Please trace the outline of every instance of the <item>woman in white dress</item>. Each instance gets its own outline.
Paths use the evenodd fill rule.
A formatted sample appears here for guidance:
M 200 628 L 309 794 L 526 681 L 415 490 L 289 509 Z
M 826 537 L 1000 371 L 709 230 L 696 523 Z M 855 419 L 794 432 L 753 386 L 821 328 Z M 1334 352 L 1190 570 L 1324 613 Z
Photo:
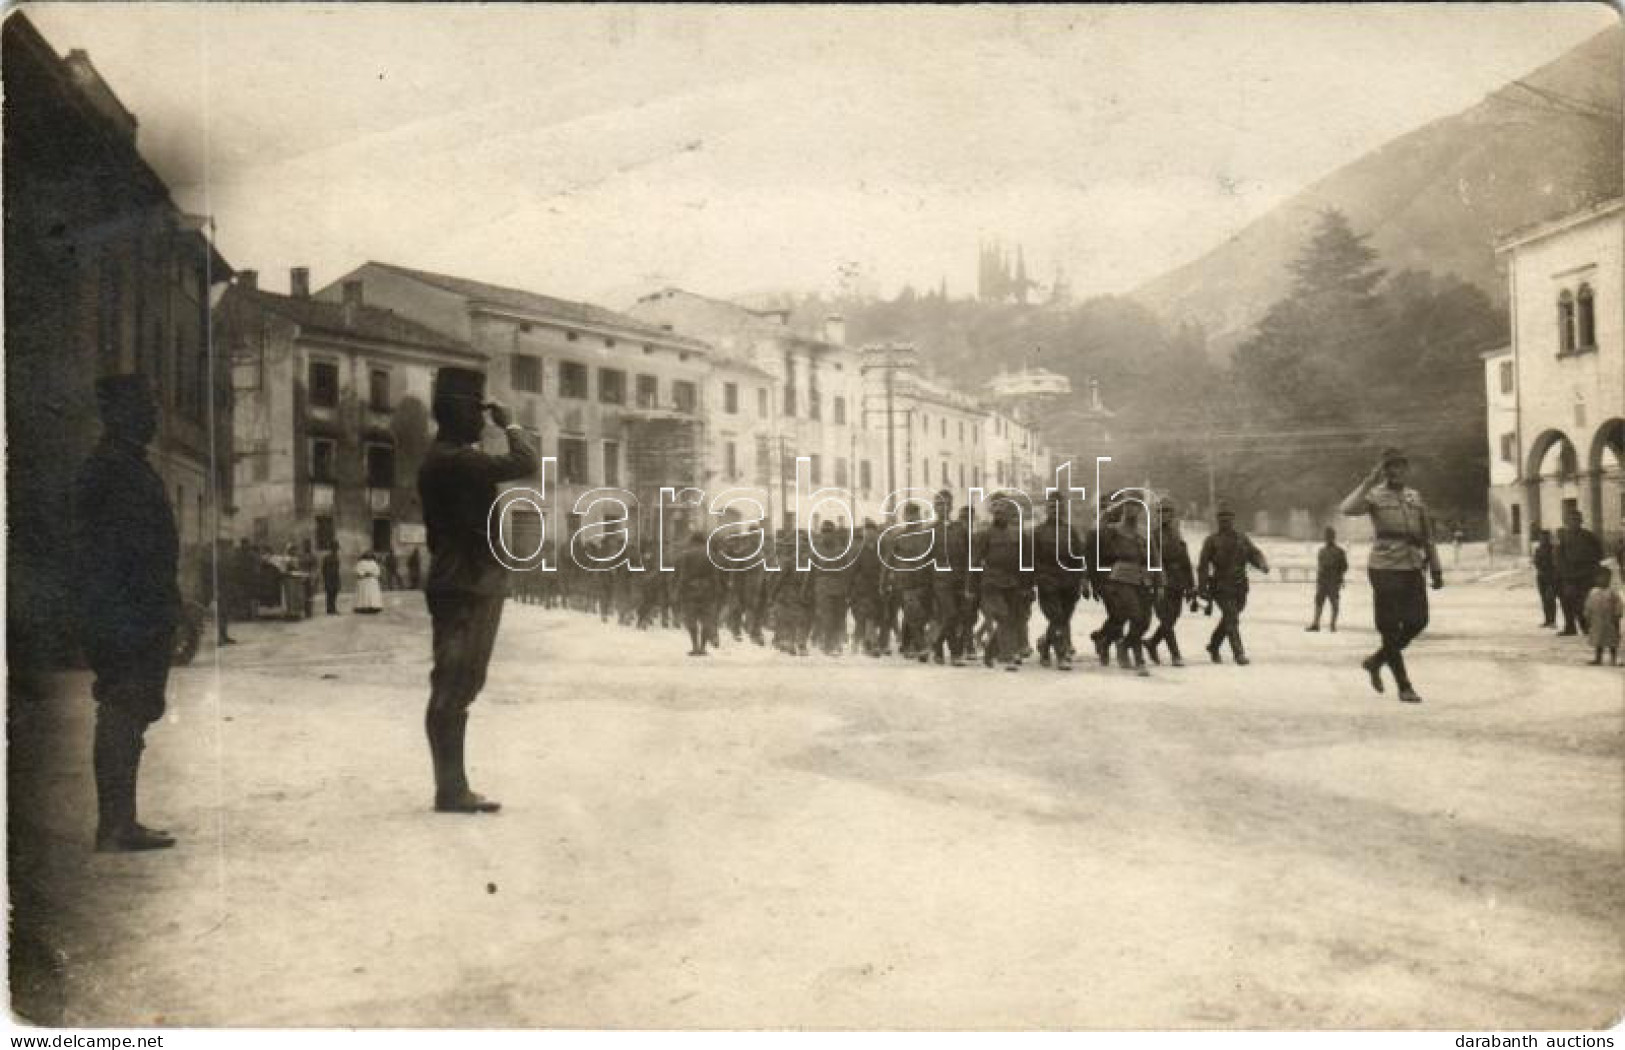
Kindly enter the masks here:
M 357 589 L 355 612 L 367 614 L 379 613 L 382 609 L 381 569 L 371 552 L 367 551 L 362 554 L 356 565 Z

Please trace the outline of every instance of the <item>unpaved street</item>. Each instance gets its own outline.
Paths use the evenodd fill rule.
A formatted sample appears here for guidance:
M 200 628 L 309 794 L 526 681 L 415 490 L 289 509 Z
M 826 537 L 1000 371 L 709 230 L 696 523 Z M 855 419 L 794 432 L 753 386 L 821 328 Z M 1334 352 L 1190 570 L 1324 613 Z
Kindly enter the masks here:
M 1624 670 L 1586 667 L 1581 649 L 1538 629 L 1531 591 L 1484 582 L 1435 595 L 1434 626 L 1410 659 L 1425 705 L 1410 708 L 1371 693 L 1354 662 L 1373 645 L 1367 592 L 1355 576 L 1341 634 L 1303 634 L 1307 585 L 1260 584 L 1247 622 L 1253 667 L 1210 666 L 1198 640 L 1217 621 L 1187 616 L 1182 633 L 1192 666 L 1140 680 L 1118 671 L 958 670 L 859 658 L 794 660 L 746 644 L 694 661 L 676 632 L 635 633 L 581 615 L 512 604 L 469 739 L 474 784 L 506 804 L 492 819 L 434 815 L 422 728 L 428 626 L 417 595 L 392 594 L 386 614 L 234 627 L 242 643 L 175 674 L 171 718 L 150 733 L 142 813 L 183 839 L 168 855 L 93 855 L 87 680 L 78 674 L 28 719 L 28 732 L 69 746 L 38 749 L 42 790 L 22 804 L 43 844 L 31 884 L 52 912 L 53 979 L 19 991 L 18 1009 L 61 1023 L 904 1028 L 1331 1027 L 1556 1028 L 1605 1026 L 1625 1002 Z M 1082 605 L 1080 638 L 1100 608 Z

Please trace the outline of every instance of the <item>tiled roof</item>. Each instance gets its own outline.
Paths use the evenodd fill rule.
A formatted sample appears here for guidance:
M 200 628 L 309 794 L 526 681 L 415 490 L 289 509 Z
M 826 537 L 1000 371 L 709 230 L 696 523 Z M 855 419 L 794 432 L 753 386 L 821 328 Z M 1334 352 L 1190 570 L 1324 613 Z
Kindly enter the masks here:
M 701 353 L 709 349 L 703 342 L 652 326 L 631 316 L 591 304 L 571 301 L 478 281 L 373 261 L 370 265 L 402 274 L 473 300 L 586 326 L 618 329 L 632 334 L 687 346 Z
M 384 308 L 362 304 L 355 312 L 352 323 L 347 323 L 343 303 L 304 297 L 297 297 L 233 286 L 226 295 L 296 322 L 303 328 L 351 337 L 440 350 L 449 350 L 481 357 L 479 352 L 456 338 L 429 328 Z

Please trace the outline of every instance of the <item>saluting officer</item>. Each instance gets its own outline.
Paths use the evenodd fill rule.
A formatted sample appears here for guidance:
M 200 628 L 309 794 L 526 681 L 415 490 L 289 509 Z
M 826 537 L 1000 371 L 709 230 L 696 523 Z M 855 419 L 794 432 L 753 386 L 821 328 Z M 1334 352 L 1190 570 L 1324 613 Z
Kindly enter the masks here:
M 502 404 L 484 401 L 485 375 L 474 370 L 446 367 L 436 373 L 432 409 L 438 430 L 418 474 L 418 485 L 431 559 L 424 589 L 432 622 L 433 665 L 430 696 L 425 721 L 436 783 L 435 810 L 460 813 L 495 812 L 500 804 L 470 790 L 464 767 L 464 746 L 469 709 L 483 685 L 509 585 L 506 571 L 495 558 L 488 535 L 488 516 L 501 483 L 534 475 L 539 458 Z M 489 455 L 478 446 L 487 410 L 493 423 L 506 431 L 508 453 Z
M 1385 663 L 1393 674 L 1401 702 L 1420 703 L 1421 699 L 1411 685 L 1402 652 L 1427 626 L 1429 613 L 1425 572 L 1430 576 L 1433 590 L 1443 587 L 1442 570 L 1435 547 L 1431 517 L 1418 491 L 1405 485 L 1409 462 L 1401 450 L 1390 448 L 1383 452 L 1380 460 L 1340 506 L 1344 516 L 1369 515 L 1374 537 L 1368 560 L 1368 573 L 1373 591 L 1375 621 L 1383 645 L 1361 663 L 1375 691 L 1384 691 L 1380 670 Z
M 94 385 L 104 433 L 79 472 L 74 492 L 73 543 L 81 609 L 81 645 L 94 676 L 93 695 L 97 705 L 92 756 L 99 805 L 95 847 L 99 853 L 150 850 L 173 846 L 176 839 L 137 821 L 137 783 L 145 730 L 164 714 L 167 679 L 181 607 L 177 578 L 179 547 L 176 527 L 163 482 L 146 459 L 146 446 L 156 434 L 157 406 L 145 376 L 129 374 L 102 378 Z

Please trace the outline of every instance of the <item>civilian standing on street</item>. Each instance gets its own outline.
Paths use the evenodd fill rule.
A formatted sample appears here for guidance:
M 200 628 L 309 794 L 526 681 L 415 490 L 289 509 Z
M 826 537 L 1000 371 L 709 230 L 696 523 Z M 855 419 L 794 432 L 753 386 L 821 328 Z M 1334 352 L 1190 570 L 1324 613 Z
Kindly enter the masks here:
M 1213 663 L 1222 663 L 1221 647 L 1228 638 L 1234 662 L 1239 665 L 1248 664 L 1240 631 L 1240 617 L 1245 608 L 1249 591 L 1248 566 L 1253 566 L 1266 573 L 1270 572 L 1266 558 L 1247 536 L 1234 528 L 1234 512 L 1221 501 L 1217 511 L 1217 531 L 1206 538 L 1200 553 L 1198 571 L 1201 595 L 1219 605 L 1221 620 L 1211 635 L 1207 650 Z
M 1596 569 L 1604 558 L 1602 545 L 1594 533 L 1584 527 L 1582 514 L 1577 508 L 1569 507 L 1563 513 L 1564 525 L 1557 532 L 1555 547 L 1555 560 L 1559 597 L 1564 623 L 1561 635 L 1574 635 L 1587 628 L 1584 605 L 1587 594 L 1594 582 Z
M 1317 569 L 1313 619 L 1306 631 L 1319 632 L 1323 607 L 1329 603 L 1331 611 L 1329 626 L 1331 632 L 1336 633 L 1340 602 L 1340 596 L 1348 566 L 1346 554 L 1336 543 L 1336 532 L 1331 526 L 1324 529 L 1324 543 L 1317 554 Z
M 355 574 L 357 582 L 354 612 L 360 614 L 375 614 L 381 611 L 383 606 L 382 593 L 380 582 L 382 569 L 371 551 L 364 551 L 359 559 L 355 568 Z
M 444 366 L 436 373 L 432 409 L 438 430 L 418 474 L 418 485 L 431 560 L 424 592 L 432 623 L 433 671 L 425 721 L 435 780 L 435 810 L 442 812 L 467 813 L 495 812 L 500 804 L 471 790 L 466 775 L 464 757 L 468 710 L 483 687 L 508 588 L 507 574 L 494 555 L 488 535 L 488 517 L 500 483 L 533 476 L 539 459 L 503 405 L 484 401 L 485 376 L 480 372 Z M 479 446 L 487 409 L 494 424 L 504 429 L 509 450 L 500 456 L 486 453 Z
M 177 529 L 163 482 L 148 462 L 145 447 L 156 434 L 158 409 L 145 376 L 130 374 L 100 378 L 95 387 L 104 433 L 77 476 L 74 492 L 73 536 L 82 647 L 94 677 L 93 693 L 97 706 L 92 753 L 99 815 L 94 845 L 98 852 L 142 851 L 174 846 L 175 838 L 141 825 L 137 818 L 137 781 L 146 728 L 164 714 L 166 688 L 181 604 L 177 580 L 179 549 Z
M 1604 651 L 1608 653 L 1610 665 L 1617 665 L 1621 615 L 1625 610 L 1620 594 L 1613 589 L 1610 569 L 1600 566 L 1596 571 L 1595 583 L 1586 600 L 1586 612 L 1588 624 L 1588 640 L 1594 651 L 1593 665 L 1601 665 Z
M 1368 574 L 1372 585 L 1376 628 L 1383 638 L 1381 648 L 1361 663 L 1375 691 L 1383 692 L 1381 669 L 1386 664 L 1393 676 L 1402 702 L 1422 702 L 1411 683 L 1403 655 L 1404 649 L 1427 627 L 1429 617 L 1426 572 L 1434 590 L 1444 585 L 1433 533 L 1431 518 L 1419 492 L 1405 485 L 1409 462 L 1401 450 L 1385 449 L 1379 462 L 1343 502 L 1340 509 L 1345 516 L 1369 515 L 1374 539 L 1368 561 Z
M 326 610 L 329 615 L 338 613 L 337 602 L 341 581 L 341 571 L 338 545 L 332 544 L 322 557 L 321 572 L 326 601 Z

